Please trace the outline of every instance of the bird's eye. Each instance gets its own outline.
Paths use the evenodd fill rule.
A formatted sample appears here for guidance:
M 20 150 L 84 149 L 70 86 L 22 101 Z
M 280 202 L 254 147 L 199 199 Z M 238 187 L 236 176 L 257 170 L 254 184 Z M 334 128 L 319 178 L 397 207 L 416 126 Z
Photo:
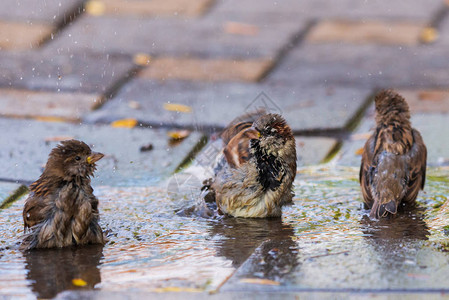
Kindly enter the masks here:
M 80 156 L 76 156 L 75 159 L 76 160 L 78 161 L 82 159 L 81 158 Z

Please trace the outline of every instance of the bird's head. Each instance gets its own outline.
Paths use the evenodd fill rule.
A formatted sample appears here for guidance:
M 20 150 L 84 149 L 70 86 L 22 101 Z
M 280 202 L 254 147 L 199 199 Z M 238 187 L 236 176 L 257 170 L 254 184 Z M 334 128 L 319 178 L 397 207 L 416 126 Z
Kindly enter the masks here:
M 254 132 L 259 145 L 268 153 L 277 154 L 282 151 L 285 146 L 287 142 L 292 141 L 294 142 L 294 138 L 291 129 L 282 116 L 278 114 L 267 114 L 258 118 L 253 124 L 252 128 L 251 128 Z
M 92 176 L 96 168 L 95 163 L 104 156 L 103 153 L 93 152 L 88 145 L 81 141 L 75 140 L 67 140 L 61 142 L 58 146 L 53 149 L 50 154 L 44 172 L 50 175 L 60 177 L 64 180 L 68 181 L 77 177 L 86 178 Z
M 397 93 L 392 90 L 383 90 L 378 93 L 375 98 L 376 118 L 377 123 L 382 123 L 387 124 L 395 121 L 408 122 L 410 118 L 409 106 L 403 97 Z

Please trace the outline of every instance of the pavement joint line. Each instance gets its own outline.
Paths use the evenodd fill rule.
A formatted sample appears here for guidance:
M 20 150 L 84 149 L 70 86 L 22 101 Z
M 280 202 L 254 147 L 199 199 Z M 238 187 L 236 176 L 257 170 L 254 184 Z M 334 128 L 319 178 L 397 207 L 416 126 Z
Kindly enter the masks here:
M 320 161 L 320 164 L 324 164 L 330 162 L 340 151 L 343 145 L 343 141 L 342 140 L 338 140 L 335 144 L 329 151 L 325 157 Z
M 352 132 L 355 130 L 362 120 L 368 108 L 370 107 L 371 103 L 373 103 L 375 95 L 381 90 L 377 89 L 367 96 L 365 100 L 353 116 L 348 121 L 345 125 L 344 128 L 348 130 L 348 132 Z
M 263 245 L 271 240 L 270 238 L 266 238 L 266 239 L 262 241 L 256 246 L 255 245 L 252 251 L 240 265 L 225 279 L 221 282 L 213 292 L 215 294 L 220 294 L 220 289 L 231 279 L 237 274 L 239 270 L 241 270 L 244 266 L 246 262 L 252 258 L 252 256 L 256 255 L 257 250 L 263 246 Z
M 174 173 L 177 173 L 181 171 L 191 163 L 194 159 L 208 143 L 208 139 L 206 135 L 203 135 L 196 144 L 181 162 L 175 169 Z
M 306 37 L 310 31 L 317 23 L 317 19 L 313 19 L 308 22 L 305 26 L 292 36 L 292 38 L 288 41 L 286 43 L 278 52 L 275 56 L 270 67 L 267 68 L 260 76 L 258 82 L 263 82 L 267 78 L 269 74 L 273 71 L 279 66 L 290 51 L 292 49 L 299 47 Z
M 75 5 L 72 9 L 65 12 L 61 18 L 56 22 L 55 26 L 55 30 L 50 35 L 46 37 L 41 41 L 39 42 L 38 47 L 41 47 L 47 43 L 50 42 L 60 34 L 67 26 L 75 21 L 81 15 L 85 12 L 85 0 L 84 0 L 78 4 L 80 5 Z
M 123 77 L 112 83 L 110 87 L 103 93 L 100 99 L 97 104 L 93 107 L 93 111 L 100 109 L 104 104 L 115 96 L 120 90 L 128 82 L 138 75 L 138 73 L 144 69 L 144 66 L 135 65 L 135 66 L 128 71 Z
M 24 195 L 30 191 L 26 185 L 21 185 L 8 197 L 0 204 L 0 210 L 6 209 L 12 205 L 13 203 L 19 199 Z
M 216 133 L 222 131 L 225 127 L 218 125 L 203 125 L 199 126 L 189 125 L 162 124 L 159 122 L 152 122 L 137 120 L 138 127 L 144 129 L 184 129 L 201 132 L 205 134 L 211 134 Z M 344 128 L 324 128 L 320 129 L 293 130 L 293 136 L 310 137 L 326 137 L 339 139 L 347 139 L 351 135 L 350 131 Z M 111 123 L 108 121 L 99 120 L 92 122 L 85 122 L 83 119 L 83 123 L 88 124 L 104 125 L 108 125 Z
M 0 182 L 7 183 L 14 183 L 28 186 L 32 184 L 33 182 L 33 181 L 18 179 L 4 178 L 0 178 Z
M 433 16 L 428 24 L 427 24 L 426 28 L 440 29 L 441 25 L 446 18 L 448 17 L 449 13 L 449 5 L 443 3 Z M 428 44 L 430 43 L 422 40 L 421 39 L 421 44 Z

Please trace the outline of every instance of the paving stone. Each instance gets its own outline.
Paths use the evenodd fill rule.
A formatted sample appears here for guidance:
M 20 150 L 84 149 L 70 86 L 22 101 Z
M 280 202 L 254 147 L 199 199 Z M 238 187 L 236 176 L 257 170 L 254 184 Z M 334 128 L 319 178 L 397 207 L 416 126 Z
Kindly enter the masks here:
M 271 60 L 228 60 L 224 59 L 210 60 L 186 58 L 156 58 L 151 62 L 149 67 L 139 74 L 140 77 L 151 79 L 166 80 L 172 79 L 200 81 L 258 81 L 272 67 L 273 63 Z
M 50 36 L 51 32 L 55 29 L 53 26 L 44 24 L 32 24 L 13 22 L 7 22 L 0 20 L 0 50 L 25 50 L 34 48 L 38 47 L 41 42 L 46 38 Z
M 390 87 L 419 89 L 428 87 L 444 89 L 449 81 L 449 76 L 446 71 L 449 67 L 449 61 L 447 51 L 439 47 L 424 45 L 417 47 L 397 47 L 377 45 L 331 44 L 306 45 L 293 50 L 273 72 L 268 75 L 267 82 L 281 82 L 293 85 L 323 85 L 328 87 L 341 86 L 346 86 L 379 88 Z
M 283 114 L 294 131 L 302 131 L 314 129 L 342 128 L 346 126 L 364 103 L 371 92 L 367 90 L 342 88 L 328 89 L 321 87 L 306 87 L 278 84 L 267 85 L 261 84 L 218 83 L 214 84 L 179 81 L 152 81 L 137 79 L 127 83 L 115 98 L 108 102 L 100 109 L 86 116 L 85 122 L 108 122 L 119 119 L 128 118 L 134 118 L 149 124 L 168 126 L 183 126 L 206 129 L 212 128 L 218 129 L 226 127 L 228 123 L 241 114 L 263 108 L 269 112 Z M 163 106 L 169 103 L 186 105 L 191 108 L 191 112 L 167 111 Z
M 113 87 L 116 83 L 127 77 L 134 67 L 131 57 L 119 55 L 92 55 L 88 54 L 58 55 L 38 51 L 36 52 L 20 52 L 12 53 L 0 52 L 0 64 L 2 68 L 0 72 L 0 87 L 7 88 L 15 88 L 50 91 L 76 92 L 87 93 L 102 94 Z
M 203 14 L 205 11 L 213 2 L 212 0 L 166 0 L 140 1 L 132 0 L 134 1 L 118 0 L 93 0 L 86 3 L 87 13 L 90 13 L 94 15 L 100 15 L 104 14 L 113 15 L 152 16 L 179 16 L 183 15 L 192 16 L 197 16 Z
M 22 90 L 4 89 L 0 88 L 0 116 L 17 117 L 40 117 L 59 118 L 71 121 L 77 121 L 81 120 L 82 116 L 87 113 L 92 109 L 101 104 L 103 98 L 98 94 L 64 93 L 38 92 Z
M 298 167 L 309 165 L 316 165 L 323 162 L 331 152 L 335 148 L 337 144 L 337 140 L 332 138 L 322 137 L 300 137 L 295 137 L 296 141 L 297 151 L 297 163 Z
M 360 1 L 356 0 L 342 0 L 338 1 L 326 0 L 311 1 L 305 0 L 286 0 L 282 1 L 262 0 L 248 0 L 244 1 L 234 0 L 222 0 L 217 2 L 216 10 L 222 12 L 231 13 L 242 12 L 261 12 L 265 13 L 269 12 L 273 12 L 279 15 L 288 15 L 305 16 L 309 18 L 352 18 L 356 19 L 365 18 L 412 19 L 429 20 L 444 3 L 440 0 L 434 0 L 430 1 L 422 0 L 410 2 L 402 0 L 396 0 L 386 3 L 381 0 Z
M 293 22 L 279 18 L 274 15 L 267 17 L 262 15 L 228 14 L 208 14 L 202 18 L 198 19 L 170 18 L 119 18 L 108 16 L 95 17 L 86 15 L 78 18 L 76 22 L 69 26 L 54 40 L 47 44 L 46 49 L 55 52 L 64 52 L 69 53 L 91 51 L 102 53 L 126 53 L 130 54 L 145 53 L 155 56 L 174 57 L 224 58 L 241 59 L 261 58 L 274 59 L 278 52 L 291 42 L 294 37 L 306 27 L 306 20 L 297 19 Z M 248 32 L 248 27 L 255 29 Z M 186 32 L 190 34 L 182 34 Z
M 436 30 L 437 30 L 437 38 L 434 44 L 444 47 L 448 45 L 449 45 L 449 19 L 446 14 L 446 16 L 441 22 Z M 449 7 L 446 2 L 446 9 Z
M 446 134 L 442 134 L 449 123 L 449 118 L 446 114 L 432 113 L 414 113 L 412 109 L 412 126 L 419 130 L 427 147 L 427 166 L 434 166 L 449 165 L 449 139 Z M 368 114 L 363 120 L 356 131 L 348 141 L 344 142 L 341 150 L 335 158 L 338 164 L 348 166 L 360 166 L 361 158 L 361 149 L 372 132 L 375 127 L 374 114 L 374 107 L 371 107 Z
M 426 89 L 424 90 L 397 90 L 407 101 L 410 107 L 412 113 L 449 113 L 449 90 L 438 90 Z
M 13 179 L 20 179 L 32 181 L 36 180 L 41 173 L 51 150 L 58 143 L 51 140 L 61 140 L 73 138 L 82 140 L 90 145 L 94 145 L 95 151 L 99 151 L 107 155 L 98 164 L 98 169 L 94 180 L 95 184 L 122 185 L 148 185 L 156 183 L 172 173 L 184 159 L 201 138 L 201 134 L 193 133 L 184 141 L 176 146 L 170 146 L 166 130 L 151 130 L 120 128 L 113 128 L 109 126 L 76 126 L 72 124 L 42 122 L 26 120 L 0 119 L 0 127 L 4 133 L 0 137 L 2 147 L 0 150 L 2 177 Z M 145 152 L 140 151 L 141 147 L 151 143 L 154 150 Z
M 425 25 L 421 24 L 400 22 L 387 22 L 368 20 L 355 21 L 351 20 L 324 20 L 313 27 L 306 38 L 306 42 L 313 43 L 344 42 L 365 44 L 370 43 L 388 45 L 416 45 L 420 42 L 419 37 Z

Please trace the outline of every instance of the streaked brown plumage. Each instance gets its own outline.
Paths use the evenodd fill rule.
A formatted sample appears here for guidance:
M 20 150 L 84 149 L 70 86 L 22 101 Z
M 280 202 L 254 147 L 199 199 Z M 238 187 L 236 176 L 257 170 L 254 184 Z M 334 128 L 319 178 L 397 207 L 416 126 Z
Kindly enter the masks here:
M 247 115 L 245 120 L 233 121 L 221 135 L 224 143 L 224 147 L 215 170 L 215 176 L 209 183 L 210 192 L 207 196 L 213 195 L 219 209 L 222 213 L 236 217 L 280 217 L 282 205 L 292 202 L 293 190 L 293 183 L 296 173 L 296 146 L 292 131 L 281 115 L 275 114 L 259 114 Z
M 367 207 L 371 209 L 370 217 L 375 218 L 385 217 L 389 214 L 396 214 L 399 204 L 403 203 L 408 204 L 413 203 L 417 197 L 419 190 L 424 188 L 426 171 L 427 150 L 420 134 L 417 130 L 411 127 L 409 107 L 405 100 L 398 94 L 390 90 L 386 90 L 378 93 L 375 99 L 376 113 L 376 127 L 375 131 L 365 144 L 360 171 L 360 182 L 365 203 Z
M 98 200 L 93 194 L 93 190 L 90 183 L 90 179 L 96 168 L 95 163 L 105 155 L 100 153 L 92 152 L 88 145 L 75 139 L 62 142 L 51 151 L 45 168 L 39 179 L 30 186 L 30 194 L 25 203 L 23 212 L 24 226 L 26 234 L 22 244 L 22 249 L 64 247 L 74 245 L 104 243 L 103 233 L 98 223 L 99 217 Z

